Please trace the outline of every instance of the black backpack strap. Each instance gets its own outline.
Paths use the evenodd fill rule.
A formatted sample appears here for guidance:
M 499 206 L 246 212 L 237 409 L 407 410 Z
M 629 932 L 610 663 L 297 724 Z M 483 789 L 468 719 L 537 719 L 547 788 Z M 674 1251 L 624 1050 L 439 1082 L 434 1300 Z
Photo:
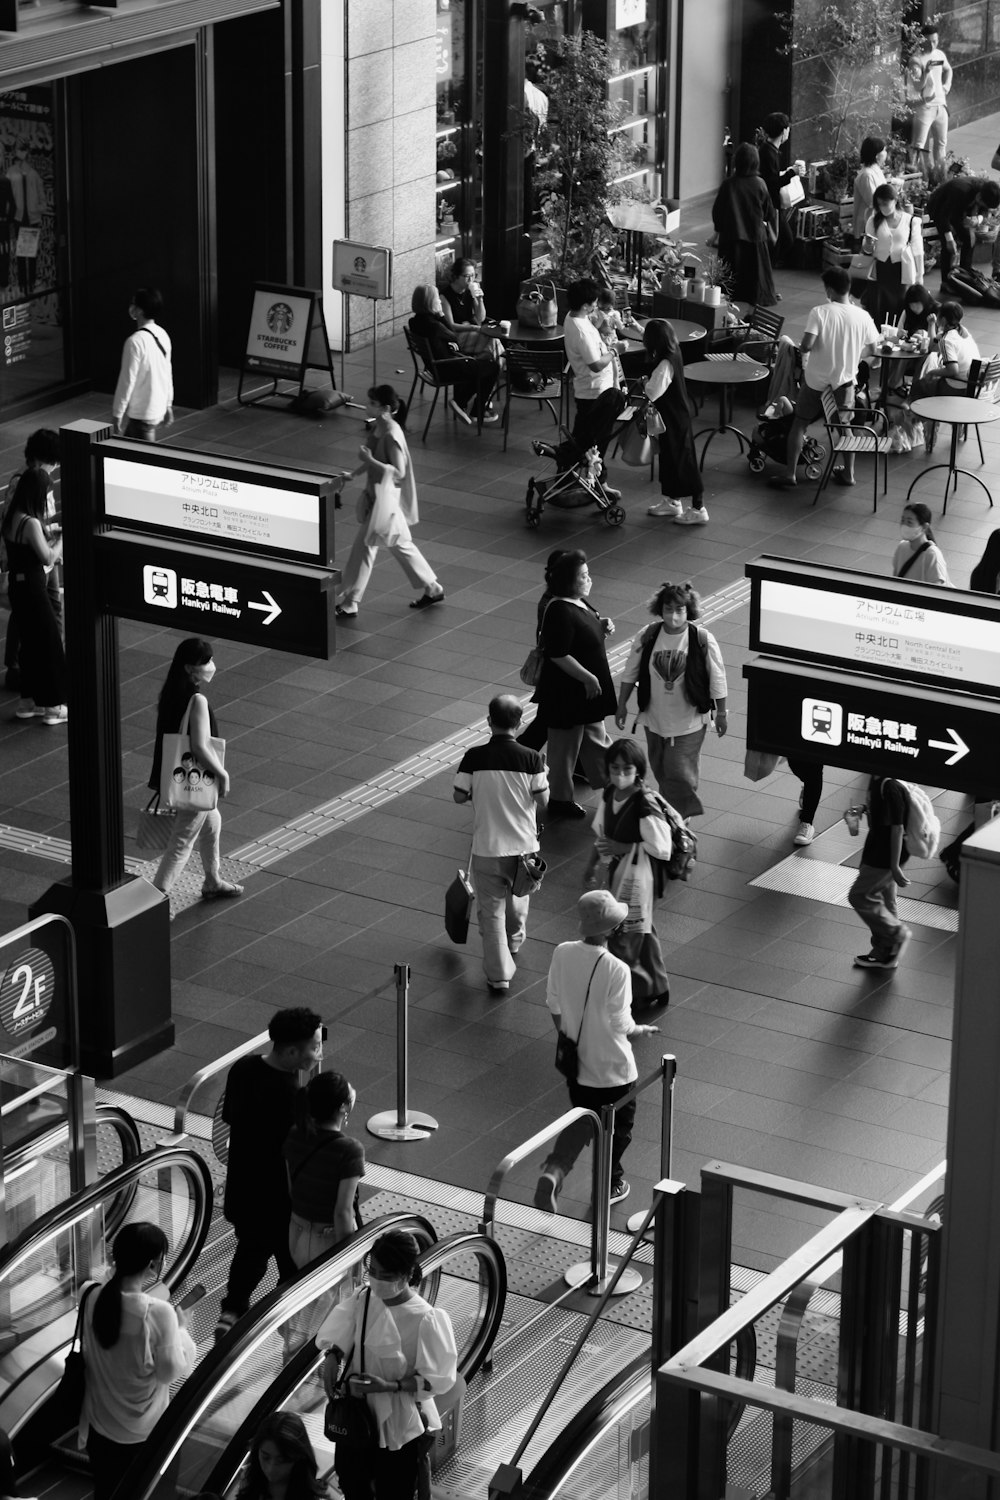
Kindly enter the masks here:
M 917 560 L 922 553 L 929 549 L 931 544 L 929 540 L 925 540 L 923 544 L 910 555 L 896 576 L 900 578 L 906 576 Z

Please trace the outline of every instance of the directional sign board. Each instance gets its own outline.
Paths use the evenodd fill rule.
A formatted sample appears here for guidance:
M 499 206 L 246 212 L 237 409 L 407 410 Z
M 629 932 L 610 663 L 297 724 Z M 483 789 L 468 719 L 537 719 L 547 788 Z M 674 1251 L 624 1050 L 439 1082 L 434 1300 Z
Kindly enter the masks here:
M 335 593 L 340 574 L 335 570 L 296 566 L 278 561 L 248 560 L 223 550 L 182 545 L 176 541 L 109 531 L 95 537 L 101 606 L 115 615 L 168 627 L 191 635 L 218 636 L 261 647 L 325 659 L 333 655 Z
M 981 594 L 776 557 L 766 557 L 746 565 L 752 582 L 750 646 L 767 654 L 812 661 L 871 674 L 994 696 L 1000 695 L 1000 598 Z
M 37 919 L 0 938 L 0 1053 L 15 1057 L 31 1057 L 33 1062 L 60 1069 L 74 1069 L 79 1066 L 75 996 L 75 960 L 73 931 L 67 919 L 54 915 Z
M 1000 785 L 1000 703 L 926 688 L 917 692 L 901 683 L 882 682 L 839 671 L 761 658 L 744 666 L 743 673 L 748 683 L 747 746 L 872 774 L 898 776 L 925 785 L 967 792 L 990 791 Z
M 131 531 L 148 531 L 249 553 L 326 566 L 333 564 L 335 488 L 331 476 L 136 442 L 113 440 L 95 445 L 105 521 Z

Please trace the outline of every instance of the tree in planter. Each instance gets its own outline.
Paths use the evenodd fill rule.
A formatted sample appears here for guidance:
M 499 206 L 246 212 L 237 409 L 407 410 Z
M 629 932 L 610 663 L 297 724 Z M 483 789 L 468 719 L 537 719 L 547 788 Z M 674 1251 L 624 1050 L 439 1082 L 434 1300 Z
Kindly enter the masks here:
M 606 43 L 584 29 L 580 34 L 561 37 L 554 51 L 547 53 L 540 46 L 535 57 L 537 85 L 548 97 L 548 116 L 539 133 L 536 181 L 556 278 L 562 285 L 591 274 L 595 257 L 614 237 L 605 217 L 608 205 L 621 197 L 612 180 L 631 164 L 626 143 L 610 133 L 621 112 L 608 102 L 607 83 L 614 70 L 613 56 Z
M 797 112 L 814 122 L 816 153 L 835 159 L 847 178 L 850 163 L 866 135 L 888 136 L 893 119 L 905 111 L 905 85 L 900 56 L 908 58 L 919 35 L 919 25 L 904 18 L 913 11 L 910 0 L 799 0 L 793 11 L 782 18 L 787 37 L 786 51 L 793 56 L 808 106 Z

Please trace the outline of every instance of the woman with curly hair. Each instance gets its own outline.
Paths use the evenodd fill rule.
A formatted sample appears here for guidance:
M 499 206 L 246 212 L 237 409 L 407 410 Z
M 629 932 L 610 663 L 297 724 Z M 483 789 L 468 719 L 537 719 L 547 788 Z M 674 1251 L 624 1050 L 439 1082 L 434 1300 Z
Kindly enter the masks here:
M 717 735 L 724 736 L 728 728 L 726 671 L 718 644 L 710 632 L 695 624 L 701 615 L 700 600 L 689 581 L 682 584 L 663 583 L 648 605 L 655 622 L 635 637 L 619 688 L 615 722 L 620 730 L 626 727 L 628 699 L 638 687 L 638 718 L 645 730 L 649 763 L 661 794 L 685 820 L 705 811 L 697 794 L 701 751 L 709 721 L 714 716 Z

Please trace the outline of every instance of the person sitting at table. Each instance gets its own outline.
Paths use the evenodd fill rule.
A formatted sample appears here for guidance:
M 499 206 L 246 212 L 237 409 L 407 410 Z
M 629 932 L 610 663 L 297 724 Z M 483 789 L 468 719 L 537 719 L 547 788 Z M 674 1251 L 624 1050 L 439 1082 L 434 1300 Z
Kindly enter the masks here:
M 924 269 L 924 249 L 919 216 L 903 206 L 895 188 L 887 183 L 875 188 L 873 212 L 865 225 L 864 252 L 873 256 L 869 279 L 876 283 L 875 307 L 871 309 L 877 323 L 895 320 L 901 308 L 905 288 L 923 281 Z
M 411 301 L 414 316 L 408 321 L 411 332 L 426 342 L 433 360 L 444 364 L 443 374 L 453 375 L 452 385 L 453 395 L 448 402 L 454 414 L 469 426 L 481 416 L 483 424 L 498 421 L 498 415 L 490 409 L 490 399 L 497 380 L 497 366 L 491 354 L 463 355 L 445 320 L 440 293 L 434 285 L 420 285 L 415 288 Z
M 902 316 L 900 326 L 904 336 L 909 337 L 919 333 L 927 333 L 931 339 L 936 337 L 940 305 L 923 283 L 915 283 L 905 289 L 902 307 Z
M 487 317 L 483 292 L 477 280 L 475 262 L 466 258 L 459 258 L 451 265 L 448 282 L 441 288 L 442 310 L 444 321 L 462 352 L 474 356 L 486 353 L 497 363 L 502 356 L 504 347 L 486 330 Z
M 873 354 L 879 341 L 879 333 L 869 313 L 850 302 L 851 276 L 844 267 L 829 267 L 822 276 L 827 302 L 810 310 L 802 339 L 803 377 L 796 401 L 795 418 L 788 437 L 786 471 L 769 480 L 772 487 L 788 489 L 796 486 L 796 471 L 806 431 L 812 422 L 823 417 L 822 393 L 828 388 L 832 390 L 839 410 L 854 404 L 856 376 L 861 359 Z M 834 470 L 833 478 L 839 485 L 854 485 L 854 453 L 844 453 L 844 467 Z
M 945 301 L 939 307 L 939 330 L 936 340 L 920 374 L 913 383 L 910 394 L 910 402 L 924 397 L 965 394 L 972 363 L 981 356 L 976 342 L 963 322 L 964 310 L 957 301 Z

